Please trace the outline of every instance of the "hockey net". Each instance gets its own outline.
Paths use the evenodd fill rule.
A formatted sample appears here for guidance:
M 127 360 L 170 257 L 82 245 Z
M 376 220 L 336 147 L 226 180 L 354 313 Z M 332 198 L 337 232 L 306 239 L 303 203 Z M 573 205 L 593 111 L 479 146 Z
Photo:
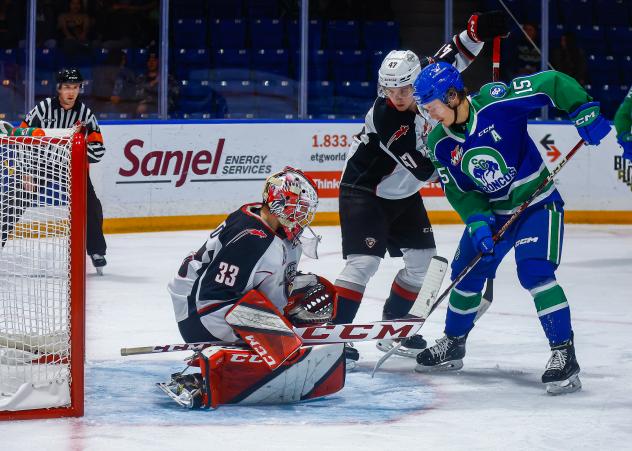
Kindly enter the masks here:
M 45 136 L 0 136 L 0 221 L 2 245 L 0 249 L 0 419 L 39 418 L 83 415 L 84 311 L 85 277 L 85 213 L 87 164 L 84 135 L 76 129 L 44 129 Z

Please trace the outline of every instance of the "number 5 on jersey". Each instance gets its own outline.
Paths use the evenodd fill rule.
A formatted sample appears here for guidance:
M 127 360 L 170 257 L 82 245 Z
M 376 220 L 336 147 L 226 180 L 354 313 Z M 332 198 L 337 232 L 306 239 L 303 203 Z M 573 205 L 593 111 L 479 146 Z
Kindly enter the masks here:
M 231 287 L 235 285 L 237 275 L 239 271 L 239 267 L 234 265 L 230 265 L 225 262 L 219 262 L 219 272 L 215 278 L 216 282 L 224 284 Z

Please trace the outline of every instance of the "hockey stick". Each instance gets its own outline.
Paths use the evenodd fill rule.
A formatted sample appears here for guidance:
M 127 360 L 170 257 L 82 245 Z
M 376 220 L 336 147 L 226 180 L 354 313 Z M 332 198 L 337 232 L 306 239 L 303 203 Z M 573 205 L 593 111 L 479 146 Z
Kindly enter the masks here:
M 500 76 L 500 49 L 501 37 L 496 35 L 493 40 L 492 64 L 492 79 L 494 82 L 499 80 Z
M 581 147 L 586 142 L 581 138 L 571 150 L 550 173 L 538 186 L 527 200 L 520 205 L 516 211 L 503 225 L 493 237 L 494 242 L 498 242 L 508 229 L 548 185 L 552 182 L 554 178 Z M 478 262 L 483 256 L 482 252 L 478 252 L 474 258 L 470 262 L 456 277 L 437 300 L 432 310 L 436 308 L 451 291 L 469 272 Z
M 318 325 L 301 328 L 293 328 L 294 332 L 300 337 L 303 343 L 307 345 L 355 342 L 382 339 L 397 339 L 406 338 L 416 334 L 423 323 L 424 319 L 414 317 L 399 320 L 383 321 L 361 324 Z M 210 346 L 248 346 L 243 342 L 208 341 L 210 342 L 170 344 L 125 348 L 121 348 L 121 356 L 182 351 L 200 351 Z
M 519 206 L 517 210 L 493 237 L 494 242 L 498 242 L 507 230 L 518 218 L 522 213 L 548 185 L 585 142 L 582 138 L 562 160 L 554 170 L 541 182 L 528 199 Z M 478 252 L 472 260 L 468 264 L 455 278 L 452 282 L 436 300 L 429 310 L 424 319 L 428 317 L 449 294 L 452 290 L 470 271 L 479 261 L 482 257 L 482 252 Z M 403 343 L 399 342 L 384 355 L 376 364 L 371 375 L 392 355 L 400 348 Z M 485 306 L 481 306 L 481 310 L 477 314 L 476 319 L 479 319 L 482 314 L 488 309 L 492 299 L 488 299 L 489 303 Z M 487 279 L 489 284 L 491 279 Z
M 292 329 L 300 337 L 303 343 L 307 345 L 355 342 L 382 339 L 401 339 L 415 335 L 423 323 L 425 319 L 413 317 L 406 319 L 359 324 L 319 325 Z M 185 351 L 200 351 L 210 346 L 248 346 L 243 342 L 208 341 L 210 342 L 170 344 L 125 348 L 121 348 L 121 356 L 157 353 Z
M 474 322 L 478 321 L 483 314 L 489 309 L 493 300 L 493 279 L 488 278 L 486 282 L 486 287 L 480 303 L 479 308 L 475 317 Z
M 415 335 L 423 324 L 428 313 L 433 305 L 447 269 L 447 259 L 435 255 L 431 260 L 424 285 L 411 309 L 409 317 L 390 321 L 381 321 L 363 324 L 317 325 L 292 329 L 303 343 L 307 345 L 363 341 L 385 339 L 402 339 Z M 121 349 L 122 356 L 145 354 L 184 351 L 200 351 L 211 346 L 248 346 L 243 342 L 237 342 L 213 341 L 197 343 L 171 344 L 126 348 Z

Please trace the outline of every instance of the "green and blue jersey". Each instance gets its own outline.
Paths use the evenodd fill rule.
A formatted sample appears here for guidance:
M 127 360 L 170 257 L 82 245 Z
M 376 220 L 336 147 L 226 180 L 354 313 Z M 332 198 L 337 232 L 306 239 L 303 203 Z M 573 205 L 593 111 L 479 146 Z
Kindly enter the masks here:
M 524 201 L 528 199 L 549 173 L 541 155 L 527 131 L 528 116 L 532 111 L 548 105 L 570 113 L 592 99 L 578 82 L 568 75 L 553 70 L 514 79 L 508 86 L 501 82 L 485 84 L 478 93 L 468 98 L 470 105 L 469 118 L 464 127 L 455 125 L 450 127 L 438 126 L 432 131 L 428 139 L 429 155 L 440 175 L 446 196 L 453 207 L 464 221 L 473 214 L 512 215 Z M 553 202 L 563 202 L 552 181 L 534 201 L 532 205 Z

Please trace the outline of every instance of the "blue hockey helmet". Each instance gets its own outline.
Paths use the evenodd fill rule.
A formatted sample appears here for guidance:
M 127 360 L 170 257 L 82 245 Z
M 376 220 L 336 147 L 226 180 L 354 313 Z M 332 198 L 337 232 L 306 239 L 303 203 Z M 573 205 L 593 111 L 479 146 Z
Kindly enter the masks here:
M 429 65 L 424 68 L 414 82 L 414 96 L 416 101 L 419 106 L 426 104 L 436 99 L 438 99 L 447 104 L 448 102 L 448 92 L 452 87 L 457 91 L 463 91 L 464 85 L 460 72 L 456 68 L 450 64 L 445 62 L 438 62 Z

